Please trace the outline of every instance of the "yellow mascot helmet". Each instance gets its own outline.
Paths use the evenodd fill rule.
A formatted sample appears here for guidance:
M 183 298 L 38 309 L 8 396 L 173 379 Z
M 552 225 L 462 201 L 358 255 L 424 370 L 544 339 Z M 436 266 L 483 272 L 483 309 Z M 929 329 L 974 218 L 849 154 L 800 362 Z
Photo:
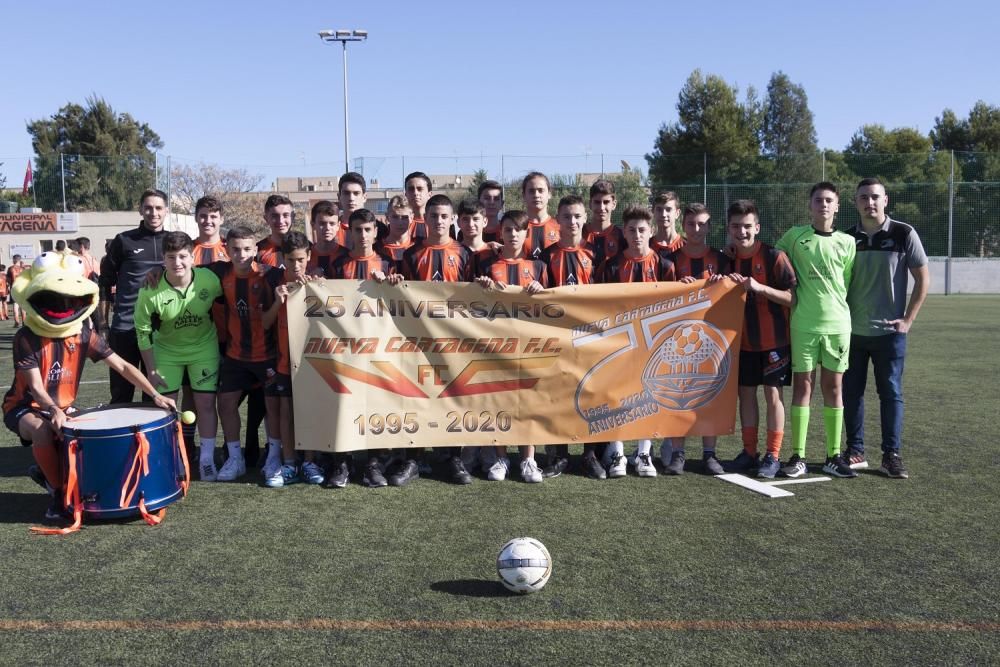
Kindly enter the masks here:
M 84 321 L 91 315 L 98 305 L 98 285 L 86 277 L 82 259 L 76 255 L 52 251 L 44 252 L 36 258 L 31 266 L 22 271 L 12 284 L 11 291 L 14 300 L 24 311 L 24 323 L 37 335 L 52 338 L 63 338 L 79 334 Z

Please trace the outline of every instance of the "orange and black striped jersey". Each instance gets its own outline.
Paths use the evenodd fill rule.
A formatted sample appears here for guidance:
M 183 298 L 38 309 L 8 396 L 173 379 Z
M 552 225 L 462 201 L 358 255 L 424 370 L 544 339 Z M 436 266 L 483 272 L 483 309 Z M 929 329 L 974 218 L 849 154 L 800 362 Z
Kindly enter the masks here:
M 257 243 L 257 262 L 268 266 L 277 267 L 283 264 L 280 248 L 269 236 Z
M 403 254 L 415 244 L 411 237 L 411 240 L 404 244 L 399 243 L 377 242 L 375 248 L 377 252 L 391 261 L 394 273 L 403 274 Z
M 706 279 L 716 274 L 726 274 L 730 273 L 731 260 L 721 252 L 708 247 L 701 255 L 689 255 L 686 244 L 680 249 L 666 256 L 673 263 L 677 280 L 690 276 L 696 279 Z
M 350 238 L 350 227 L 347 218 L 343 218 L 334 236 L 334 242 L 339 246 L 345 249 L 349 249 L 353 245 Z
M 488 261 L 497 256 L 497 252 L 492 247 L 487 245 L 478 250 L 474 250 L 466 245 L 472 255 L 472 262 L 469 274 L 471 279 L 480 275 L 479 271 L 479 267 Z
M 325 276 L 332 279 L 345 279 L 366 280 L 371 279 L 372 272 L 381 272 L 388 274 L 392 272 L 392 261 L 374 252 L 366 257 L 355 257 L 349 254 L 344 254 L 337 258 L 331 265 Z
M 767 299 L 764 295 L 747 292 L 747 297 L 743 333 L 741 341 L 741 350 L 750 351 L 767 351 L 790 345 L 789 327 L 790 321 L 790 309 Z M 796 286 L 796 275 L 790 261 L 785 253 L 764 243 L 758 242 L 754 254 L 748 257 L 737 256 L 733 261 L 733 270 L 741 275 L 753 277 L 757 282 L 778 290 L 786 290 Z
M 335 245 L 332 250 L 322 251 L 318 251 L 315 246 L 311 252 L 307 267 L 307 271 L 320 270 L 325 276 L 334 262 L 346 252 L 343 247 L 339 245 Z
M 8 286 L 6 272 L 2 272 L 4 273 L 0 273 L 0 295 L 6 296 L 8 290 Z
M 411 221 L 409 232 L 410 238 L 415 241 L 419 241 L 427 237 L 427 226 L 424 218 L 415 216 Z
M 549 217 L 544 220 L 537 223 L 533 221 L 529 222 L 527 235 L 524 245 L 524 250 L 525 256 L 532 258 L 539 258 L 544 250 L 555 243 L 559 240 L 559 225 L 553 217 Z
M 676 235 L 670 243 L 653 239 L 650 244 L 652 249 L 658 252 L 664 252 L 668 254 L 675 252 L 685 245 L 685 240 L 681 235 Z
M 224 241 L 221 239 L 214 243 L 195 243 L 193 251 L 195 266 L 203 266 L 216 261 L 230 261 Z
M 270 308 L 275 298 L 274 289 L 284 282 L 284 271 L 253 262 L 249 274 L 244 277 L 238 277 L 231 263 L 217 262 L 207 266 L 220 278 L 223 294 L 218 301 L 221 307 L 219 312 L 225 331 L 219 338 L 226 341 L 226 356 L 239 361 L 256 362 L 272 360 L 277 357 L 276 336 L 274 328 L 264 329 L 262 313 Z
M 469 249 L 453 240 L 443 245 L 418 244 L 403 252 L 403 275 L 409 280 L 456 282 L 464 282 L 472 279 L 473 254 Z
M 612 224 L 610 227 L 600 232 L 591 231 L 588 226 L 584 228 L 584 240 L 591 244 L 604 258 L 608 259 L 615 256 L 624 251 L 627 245 L 622 229 Z
M 545 264 L 540 260 L 523 257 L 516 259 L 505 259 L 495 255 L 478 264 L 476 276 L 486 276 L 497 282 L 525 287 L 536 281 L 544 287 L 548 287 L 548 275 Z
M 624 253 L 608 259 L 602 264 L 598 273 L 600 282 L 607 283 L 651 282 L 672 281 L 676 280 L 674 266 L 666 256 L 650 251 L 642 258 L 630 258 Z
M 15 374 L 14 381 L 4 398 L 3 409 L 5 414 L 16 408 L 29 406 L 39 410 L 50 407 L 40 405 L 30 390 L 26 371 L 38 369 L 47 394 L 62 410 L 68 408 L 76 399 L 84 365 L 88 358 L 95 362 L 108 357 L 114 353 L 102 337 L 93 330 L 89 320 L 83 324 L 80 334 L 64 338 L 50 338 L 39 336 L 26 327 L 20 328 L 15 335 L 12 346 Z
M 546 264 L 548 275 L 548 285 L 554 287 L 567 285 L 590 284 L 595 282 L 597 270 L 603 259 L 590 244 L 581 241 L 580 245 L 573 248 L 564 248 L 558 243 L 550 246 L 544 250 L 541 256 L 542 262 Z

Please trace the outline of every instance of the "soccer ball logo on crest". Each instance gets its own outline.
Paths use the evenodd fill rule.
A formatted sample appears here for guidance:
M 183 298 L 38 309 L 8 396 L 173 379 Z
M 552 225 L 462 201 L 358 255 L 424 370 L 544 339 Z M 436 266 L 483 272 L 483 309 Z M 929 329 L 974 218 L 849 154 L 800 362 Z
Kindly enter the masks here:
M 700 407 L 710 402 L 721 390 L 727 380 L 731 359 L 727 340 L 720 330 L 708 322 L 699 320 L 681 320 L 670 325 L 661 333 L 663 341 L 650 358 L 643 372 L 642 381 L 645 388 L 658 404 L 669 410 L 688 410 Z

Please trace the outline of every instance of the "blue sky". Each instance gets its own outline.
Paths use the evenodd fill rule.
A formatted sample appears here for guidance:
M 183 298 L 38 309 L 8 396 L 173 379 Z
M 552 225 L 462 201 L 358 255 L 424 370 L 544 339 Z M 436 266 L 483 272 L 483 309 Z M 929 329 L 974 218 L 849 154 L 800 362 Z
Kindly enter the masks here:
M 719 75 L 744 90 L 750 84 L 762 92 L 772 72 L 781 69 L 807 90 L 821 146 L 840 150 L 863 123 L 928 129 L 946 106 L 963 116 L 978 99 L 1000 104 L 1000 58 L 993 47 L 1000 9 L 990 2 L 711 2 L 467 2 L 240 2 L 236 12 L 217 2 L 18 2 L 4 8 L 5 91 L 0 106 L 0 155 L 9 182 L 20 183 L 25 158 L 32 153 L 24 122 L 54 114 L 62 104 L 95 94 L 152 126 L 165 142 L 164 152 L 177 158 L 247 166 L 268 174 L 339 173 L 343 154 L 341 50 L 321 42 L 315 33 L 322 28 L 365 28 L 370 41 L 349 47 L 352 156 L 414 156 L 381 164 L 383 181 L 398 180 L 402 168 L 442 173 L 500 168 L 496 160 L 454 157 L 488 155 L 592 155 L 574 160 L 510 159 L 507 171 L 531 168 L 599 169 L 601 152 L 612 166 L 622 157 L 634 163 L 651 149 L 660 123 L 675 120 L 677 92 L 693 68 Z

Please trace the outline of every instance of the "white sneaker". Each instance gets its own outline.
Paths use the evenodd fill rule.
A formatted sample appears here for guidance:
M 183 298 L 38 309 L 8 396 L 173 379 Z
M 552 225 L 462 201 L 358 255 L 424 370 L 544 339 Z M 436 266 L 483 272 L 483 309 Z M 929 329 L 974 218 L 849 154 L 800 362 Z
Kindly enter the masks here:
M 274 457 L 267 457 L 262 468 L 262 475 L 265 480 L 271 479 L 281 473 L 282 464 L 280 456 L 276 456 Z
M 216 479 L 223 482 L 234 481 L 246 474 L 246 465 L 244 456 L 240 454 L 230 456 L 226 461 L 218 472 Z
M 505 457 L 503 458 L 499 458 L 489 469 L 487 477 L 489 481 L 502 481 L 506 479 L 509 467 L 509 459 Z
M 621 478 L 626 476 L 627 472 L 627 464 L 626 457 L 622 454 L 616 454 L 618 453 L 612 455 L 610 463 L 607 468 L 609 478 Z
M 285 486 L 285 480 L 281 465 L 275 471 L 264 475 L 264 483 L 267 488 L 281 488 Z
M 635 469 L 639 477 L 656 477 L 657 473 L 656 469 L 648 453 L 644 454 L 637 454 Z
M 523 481 L 527 483 L 539 483 L 543 481 L 542 473 L 534 459 L 525 459 L 521 461 L 521 476 Z
M 215 463 L 212 461 L 210 462 L 202 462 L 200 466 L 200 481 L 213 482 L 217 481 L 218 473 Z

